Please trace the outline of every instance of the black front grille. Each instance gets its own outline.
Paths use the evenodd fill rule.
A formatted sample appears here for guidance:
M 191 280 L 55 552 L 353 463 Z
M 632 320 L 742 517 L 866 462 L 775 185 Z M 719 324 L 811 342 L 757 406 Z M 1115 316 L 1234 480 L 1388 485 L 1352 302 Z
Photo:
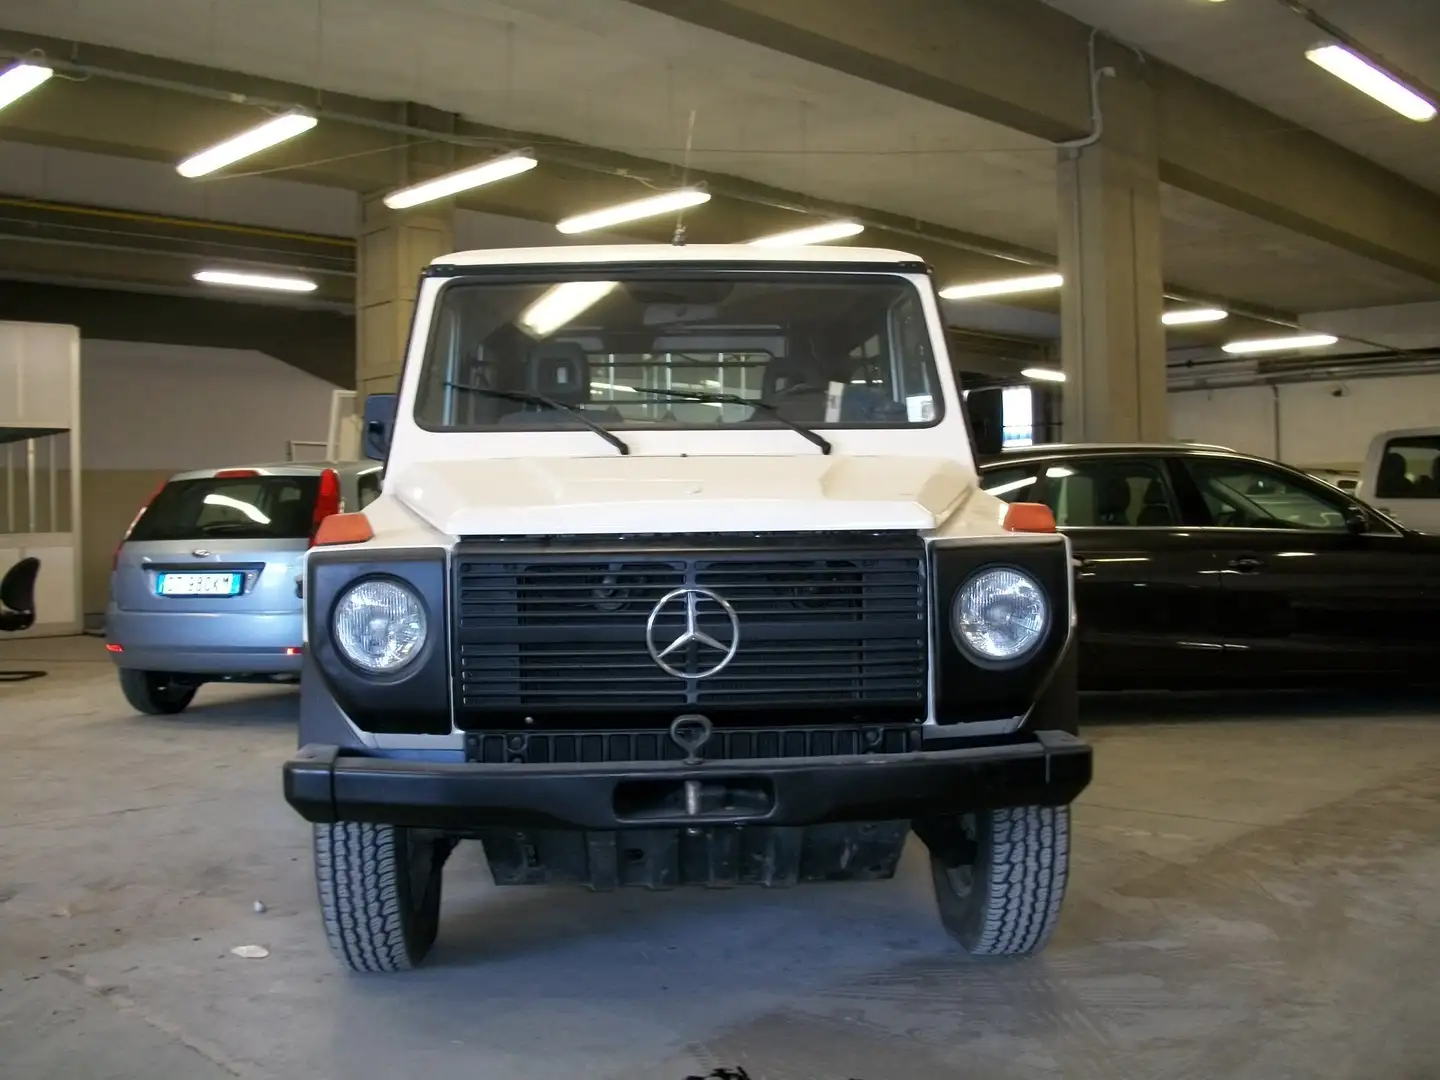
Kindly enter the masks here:
M 918 542 L 898 547 L 892 537 L 886 545 L 862 544 L 832 550 L 751 544 L 715 551 L 594 552 L 570 550 L 563 553 L 458 552 L 455 561 L 456 705 L 462 727 L 468 712 L 648 712 L 670 715 L 687 707 L 718 711 L 773 707 L 800 709 L 863 705 L 915 706 L 923 701 L 927 653 L 924 561 Z M 703 589 L 728 603 L 740 632 L 732 662 L 708 678 L 677 677 L 658 666 L 647 647 L 647 622 L 666 595 L 683 589 Z M 693 641 L 664 659 L 686 677 L 707 670 L 723 658 L 723 649 Z M 687 626 L 684 596 L 670 601 L 654 618 L 650 638 L 658 648 L 686 634 Z M 703 598 L 697 603 L 696 628 L 724 648 L 732 643 L 731 621 L 719 603 Z
M 642 729 L 621 731 L 473 732 L 466 735 L 466 760 L 488 763 L 539 764 L 680 761 L 687 756 L 665 730 Z M 795 728 L 716 729 L 698 756 L 705 761 L 756 760 L 905 753 L 920 750 L 920 728 L 914 724 Z

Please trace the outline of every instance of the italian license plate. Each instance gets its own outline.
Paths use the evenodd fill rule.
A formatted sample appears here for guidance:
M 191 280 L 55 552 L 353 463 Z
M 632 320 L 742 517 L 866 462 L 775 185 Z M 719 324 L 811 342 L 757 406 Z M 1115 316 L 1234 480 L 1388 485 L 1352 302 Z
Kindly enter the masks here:
M 157 575 L 156 592 L 162 596 L 233 596 L 240 594 L 243 584 L 243 575 L 235 572 L 208 572 L 202 573 L 180 572 L 162 572 Z

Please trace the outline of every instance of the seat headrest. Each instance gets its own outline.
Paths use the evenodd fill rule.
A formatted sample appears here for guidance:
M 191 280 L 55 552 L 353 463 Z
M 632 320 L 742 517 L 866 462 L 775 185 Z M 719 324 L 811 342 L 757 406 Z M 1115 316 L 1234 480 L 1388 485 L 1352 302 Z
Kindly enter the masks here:
M 1128 515 L 1132 494 L 1128 479 L 1121 474 L 1103 474 L 1095 480 L 1095 497 L 1097 517 L 1102 518 L 1124 517 Z
M 583 347 L 573 342 L 556 341 L 541 343 L 531 350 L 526 367 L 526 388 L 531 392 L 541 394 L 566 404 L 583 405 L 589 400 L 589 366 Z

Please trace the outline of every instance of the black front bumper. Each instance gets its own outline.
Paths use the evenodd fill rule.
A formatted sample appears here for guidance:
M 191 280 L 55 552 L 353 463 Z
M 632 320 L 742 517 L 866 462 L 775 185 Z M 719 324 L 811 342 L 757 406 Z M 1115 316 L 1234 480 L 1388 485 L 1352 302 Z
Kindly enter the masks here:
M 616 762 L 597 764 L 491 764 L 400 760 L 352 755 L 330 745 L 306 745 L 283 766 L 285 799 L 307 820 L 319 823 L 356 821 L 463 832 L 493 827 L 604 830 L 722 825 L 799 826 L 841 822 L 910 820 L 1012 806 L 1069 804 L 1086 787 L 1092 776 L 1092 748 L 1073 735 L 1043 730 L 1020 742 L 982 747 L 857 756 L 726 761 L 690 765 L 683 762 Z M 740 791 L 743 805 L 724 802 L 714 808 L 702 799 L 702 793 Z M 696 795 L 689 813 L 682 804 L 688 781 Z

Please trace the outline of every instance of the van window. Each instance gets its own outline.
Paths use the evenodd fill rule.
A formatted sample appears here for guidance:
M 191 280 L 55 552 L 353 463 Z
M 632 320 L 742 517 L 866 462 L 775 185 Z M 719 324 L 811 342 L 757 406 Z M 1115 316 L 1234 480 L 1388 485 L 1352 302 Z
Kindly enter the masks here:
M 1383 499 L 1440 499 L 1440 435 L 1395 437 L 1387 442 L 1376 480 L 1375 497 Z
M 313 525 L 314 505 L 319 485 L 319 476 L 257 476 L 188 479 L 168 483 L 138 520 L 129 538 L 133 542 L 215 539 L 259 539 L 272 540 L 309 538 Z

